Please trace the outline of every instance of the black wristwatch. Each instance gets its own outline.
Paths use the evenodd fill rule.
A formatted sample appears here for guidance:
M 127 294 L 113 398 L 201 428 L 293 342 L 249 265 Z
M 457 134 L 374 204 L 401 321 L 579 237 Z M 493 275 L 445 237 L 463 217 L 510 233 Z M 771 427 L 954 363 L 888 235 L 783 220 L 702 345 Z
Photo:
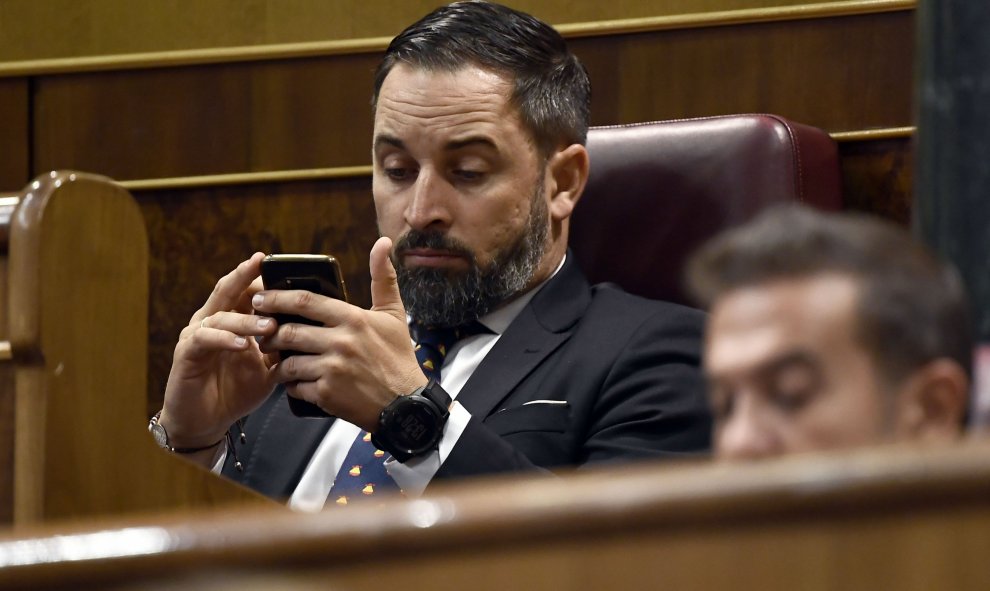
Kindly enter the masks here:
M 372 436 L 372 443 L 376 448 L 388 452 L 398 461 L 403 463 L 413 457 L 422 455 L 437 449 L 447 420 L 452 399 L 433 378 L 428 384 L 408 395 L 398 397 L 381 411 L 377 430 Z

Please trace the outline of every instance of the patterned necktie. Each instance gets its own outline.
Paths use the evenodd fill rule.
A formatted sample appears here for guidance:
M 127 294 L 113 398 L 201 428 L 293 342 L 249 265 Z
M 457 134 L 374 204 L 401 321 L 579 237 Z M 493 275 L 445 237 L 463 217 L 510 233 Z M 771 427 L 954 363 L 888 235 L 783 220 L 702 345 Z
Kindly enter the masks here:
M 362 430 L 353 443 L 338 473 L 328 496 L 327 502 L 343 505 L 354 499 L 373 496 L 380 492 L 398 490 L 398 486 L 385 470 L 384 464 L 387 459 L 385 452 L 377 449 L 371 444 L 371 433 Z M 453 328 L 433 328 L 417 323 L 410 324 L 410 332 L 416 342 L 415 353 L 422 369 L 428 379 L 440 380 L 440 369 L 449 350 L 459 340 L 476 334 L 491 333 L 489 329 L 476 321 L 466 325 Z
M 435 328 L 416 323 L 410 324 L 410 331 L 413 339 L 417 344 L 415 348 L 415 354 L 426 377 L 440 381 L 440 369 L 449 349 L 459 340 L 471 336 L 491 331 L 476 321 L 468 324 L 452 328 Z

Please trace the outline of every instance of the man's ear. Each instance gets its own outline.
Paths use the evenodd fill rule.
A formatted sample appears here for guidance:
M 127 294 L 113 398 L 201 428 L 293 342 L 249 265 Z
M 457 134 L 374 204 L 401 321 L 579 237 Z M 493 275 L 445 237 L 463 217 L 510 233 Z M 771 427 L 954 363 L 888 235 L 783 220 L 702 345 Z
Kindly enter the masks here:
M 969 380 L 963 368 L 956 362 L 947 358 L 939 358 L 926 364 L 912 374 L 905 382 L 898 395 L 897 427 L 899 435 L 904 439 L 924 442 L 945 441 L 957 438 L 962 430 L 969 399 Z
M 579 144 L 573 144 L 556 152 L 550 159 L 548 163 L 548 170 L 551 183 L 551 189 L 549 210 L 551 218 L 557 222 L 569 218 L 584 189 L 588 177 L 589 167 L 589 158 L 586 148 Z

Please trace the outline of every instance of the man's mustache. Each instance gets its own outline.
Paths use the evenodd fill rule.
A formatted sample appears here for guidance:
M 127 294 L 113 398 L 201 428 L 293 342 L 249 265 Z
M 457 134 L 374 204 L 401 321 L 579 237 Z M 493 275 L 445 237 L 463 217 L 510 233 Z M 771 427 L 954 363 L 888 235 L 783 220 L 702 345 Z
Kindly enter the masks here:
M 465 244 L 440 232 L 427 232 L 416 230 L 410 230 L 399 238 L 393 248 L 393 264 L 402 265 L 401 258 L 406 252 L 413 249 L 427 249 L 442 250 L 458 256 L 464 257 L 474 264 L 475 258 L 473 251 Z

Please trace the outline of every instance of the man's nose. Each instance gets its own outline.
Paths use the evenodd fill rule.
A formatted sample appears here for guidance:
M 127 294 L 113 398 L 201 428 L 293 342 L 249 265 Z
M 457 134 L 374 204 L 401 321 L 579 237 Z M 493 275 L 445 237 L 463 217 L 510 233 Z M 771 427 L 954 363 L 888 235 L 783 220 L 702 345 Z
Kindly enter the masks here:
M 453 221 L 450 199 L 450 186 L 443 178 L 434 171 L 425 168 L 420 171 L 412 188 L 412 194 L 405 211 L 405 219 L 409 227 L 418 230 L 443 230 L 449 228 Z
M 716 428 L 716 454 L 720 459 L 737 460 L 753 460 L 782 454 L 783 450 L 774 417 L 761 407 L 760 403 L 746 396 L 740 396 L 722 424 Z

